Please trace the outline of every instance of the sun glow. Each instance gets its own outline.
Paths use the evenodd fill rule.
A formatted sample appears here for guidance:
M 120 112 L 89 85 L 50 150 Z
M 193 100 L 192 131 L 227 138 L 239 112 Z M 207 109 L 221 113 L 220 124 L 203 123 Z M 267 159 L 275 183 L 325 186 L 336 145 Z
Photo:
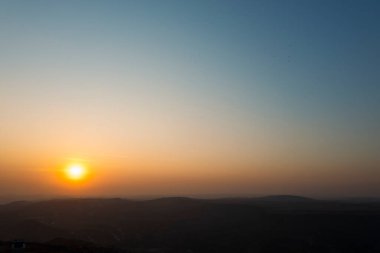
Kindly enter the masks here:
M 82 180 L 86 177 L 87 171 L 87 170 L 83 165 L 79 164 L 72 164 L 67 167 L 65 171 L 66 177 L 71 180 Z

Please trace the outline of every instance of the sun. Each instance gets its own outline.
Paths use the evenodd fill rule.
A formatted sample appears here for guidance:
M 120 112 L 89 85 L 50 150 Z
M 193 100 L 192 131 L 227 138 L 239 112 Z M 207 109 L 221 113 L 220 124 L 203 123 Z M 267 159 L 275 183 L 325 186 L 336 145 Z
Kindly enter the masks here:
M 83 165 L 79 164 L 73 164 L 71 165 L 70 165 L 66 168 L 65 173 L 68 179 L 77 181 L 85 178 L 87 173 L 87 170 Z

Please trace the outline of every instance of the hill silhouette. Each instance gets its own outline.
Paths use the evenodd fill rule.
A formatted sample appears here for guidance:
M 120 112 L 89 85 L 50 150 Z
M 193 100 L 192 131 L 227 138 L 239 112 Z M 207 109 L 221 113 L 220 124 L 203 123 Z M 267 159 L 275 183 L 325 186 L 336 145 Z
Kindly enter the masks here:
M 380 225 L 380 204 L 376 202 L 366 203 L 355 203 L 331 201 L 323 201 L 294 196 L 270 196 L 262 198 L 245 198 L 205 200 L 186 198 L 165 198 L 142 201 L 119 199 L 65 199 L 36 202 L 16 202 L 0 206 L 0 240 L 8 242 L 20 237 L 29 242 L 66 248 L 66 250 L 82 247 L 97 253 L 100 249 L 121 252 L 296 252 L 375 252 L 380 249 L 380 244 L 376 237 L 376 232 Z

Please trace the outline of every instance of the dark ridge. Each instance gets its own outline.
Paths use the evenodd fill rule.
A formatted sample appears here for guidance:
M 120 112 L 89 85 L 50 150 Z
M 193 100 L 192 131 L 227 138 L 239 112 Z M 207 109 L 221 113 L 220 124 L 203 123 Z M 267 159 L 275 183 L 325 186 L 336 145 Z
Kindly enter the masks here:
M 256 198 L 254 199 L 261 201 L 266 201 L 283 202 L 313 202 L 318 201 L 318 200 L 306 197 L 293 195 L 270 195 L 272 196 L 268 196 Z
M 15 201 L 13 202 L 12 202 L 0 205 L 0 208 L 6 208 L 10 210 L 13 209 L 15 209 L 26 206 L 32 203 L 31 201 Z
M 133 201 L 122 199 L 62 199 L 36 202 L 16 203 L 0 206 L 0 240 L 8 242 L 20 238 L 33 243 L 39 242 L 42 248 L 48 245 L 55 245 L 62 248 L 62 252 L 101 252 L 106 249 L 114 249 L 118 252 L 174 252 L 222 252 L 258 252 L 262 253 L 287 252 L 343 252 L 347 253 L 362 252 L 377 252 L 380 248 L 377 231 L 380 226 L 380 205 L 369 203 L 347 203 L 321 201 L 295 196 L 284 195 L 261 198 L 235 198 L 211 200 L 174 197 L 143 201 Z
M 164 203 L 169 203 L 180 202 L 184 203 L 197 202 L 201 201 L 201 200 L 193 198 L 185 197 L 162 197 L 164 198 L 159 198 L 148 200 L 147 200 L 144 202 L 151 203 L 157 202 Z

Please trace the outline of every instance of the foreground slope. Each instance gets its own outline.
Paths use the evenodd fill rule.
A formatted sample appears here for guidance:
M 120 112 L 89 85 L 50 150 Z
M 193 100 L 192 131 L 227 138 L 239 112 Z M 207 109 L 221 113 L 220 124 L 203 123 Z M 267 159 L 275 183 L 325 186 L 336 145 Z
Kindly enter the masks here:
M 380 226 L 380 205 L 376 203 L 366 203 L 356 204 L 320 201 L 298 197 L 282 196 L 264 198 L 204 200 L 184 198 L 167 198 L 145 201 L 135 201 L 120 199 L 67 199 L 36 202 L 19 202 L 0 206 L 0 240 L 5 241 L 21 238 L 27 241 L 55 245 L 68 245 L 72 242 L 79 242 L 87 247 L 98 247 L 111 248 L 121 252 L 146 252 L 154 250 L 158 252 L 303 252 L 375 252 L 380 249 L 380 244 L 377 239 L 377 230 Z

